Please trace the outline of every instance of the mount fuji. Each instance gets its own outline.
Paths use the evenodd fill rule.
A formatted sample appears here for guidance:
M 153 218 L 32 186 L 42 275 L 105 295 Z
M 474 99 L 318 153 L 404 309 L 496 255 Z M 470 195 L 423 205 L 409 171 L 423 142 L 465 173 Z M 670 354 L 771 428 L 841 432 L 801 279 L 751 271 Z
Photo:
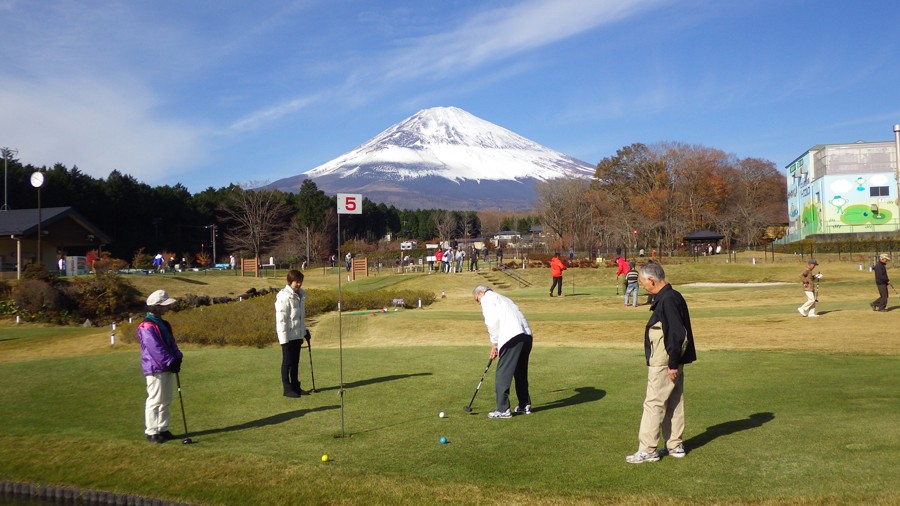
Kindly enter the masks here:
M 534 207 L 537 182 L 563 177 L 592 177 L 595 169 L 590 164 L 552 150 L 456 107 L 438 107 L 423 110 L 385 130 L 377 136 L 353 150 L 305 173 L 276 181 L 266 187 L 295 193 L 304 179 L 312 179 L 319 189 L 327 193 L 359 193 L 374 202 L 389 204 L 402 209 L 427 209 L 478 210 L 497 209 L 511 211 L 524 211 Z

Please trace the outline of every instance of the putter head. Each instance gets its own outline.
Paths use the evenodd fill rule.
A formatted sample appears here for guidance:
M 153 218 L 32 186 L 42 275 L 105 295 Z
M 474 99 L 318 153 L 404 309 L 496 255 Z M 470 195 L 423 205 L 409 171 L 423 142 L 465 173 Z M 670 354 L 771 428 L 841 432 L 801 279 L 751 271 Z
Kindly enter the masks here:
M 192 444 L 193 442 L 191 438 L 187 437 L 183 439 L 182 444 L 188 445 L 186 444 Z
M 319 390 L 314 388 L 309 390 L 310 393 L 315 393 L 319 392 Z
M 466 413 L 471 412 L 472 410 L 471 406 L 468 405 L 463 408 Z

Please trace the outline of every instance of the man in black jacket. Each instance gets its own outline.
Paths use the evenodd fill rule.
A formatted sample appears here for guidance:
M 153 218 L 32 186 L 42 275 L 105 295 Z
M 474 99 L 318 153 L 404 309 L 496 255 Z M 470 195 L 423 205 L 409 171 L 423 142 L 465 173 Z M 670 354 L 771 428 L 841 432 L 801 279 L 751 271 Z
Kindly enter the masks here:
M 684 428 L 684 396 L 683 392 L 684 376 L 683 365 L 697 360 L 688 307 L 683 296 L 666 282 L 664 270 L 660 264 L 655 262 L 644 265 L 640 270 L 639 281 L 647 292 L 655 296 L 651 308 L 652 314 L 646 326 L 644 340 L 646 361 L 648 368 L 648 381 L 639 434 L 639 450 L 625 459 L 629 463 L 656 462 L 664 455 L 680 458 L 686 455 L 682 439 Z M 657 450 L 660 434 L 665 442 L 665 448 Z
M 888 296 L 888 286 L 890 283 L 886 270 L 886 264 L 890 259 L 889 255 L 883 253 L 879 256 L 879 260 L 874 267 L 875 281 L 879 294 L 879 298 L 872 302 L 870 305 L 874 311 L 886 311 Z

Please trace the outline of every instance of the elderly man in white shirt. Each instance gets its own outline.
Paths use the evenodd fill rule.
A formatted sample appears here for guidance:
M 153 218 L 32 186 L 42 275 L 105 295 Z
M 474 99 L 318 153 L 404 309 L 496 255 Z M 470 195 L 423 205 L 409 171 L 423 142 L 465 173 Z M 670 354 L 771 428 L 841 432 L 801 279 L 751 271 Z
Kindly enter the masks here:
M 509 394 L 512 381 L 514 380 L 518 404 L 514 410 L 515 414 L 531 414 L 531 401 L 528 384 L 528 363 L 533 343 L 532 332 L 524 316 L 516 304 L 508 298 L 483 285 L 478 285 L 473 290 L 474 300 L 481 305 L 491 344 L 490 360 L 499 357 L 495 378 L 496 400 L 496 410 L 488 414 L 488 418 L 497 419 L 511 418 Z

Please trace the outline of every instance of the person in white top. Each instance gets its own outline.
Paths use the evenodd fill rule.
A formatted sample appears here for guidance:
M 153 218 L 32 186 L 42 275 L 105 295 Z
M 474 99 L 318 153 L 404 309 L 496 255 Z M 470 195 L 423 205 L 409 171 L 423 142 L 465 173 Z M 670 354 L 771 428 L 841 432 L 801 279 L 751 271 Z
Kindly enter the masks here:
M 531 401 L 528 382 L 528 364 L 533 342 L 533 334 L 524 316 L 516 304 L 510 299 L 483 285 L 478 285 L 473 290 L 474 298 L 481 306 L 490 341 L 492 345 L 489 358 L 493 360 L 499 357 L 495 378 L 496 400 L 496 410 L 488 414 L 488 418 L 511 418 L 509 393 L 512 381 L 515 380 L 515 387 L 518 404 L 514 410 L 516 414 L 531 414 Z
M 276 334 L 282 350 L 281 376 L 283 385 L 283 395 L 287 397 L 296 398 L 310 393 L 301 389 L 298 374 L 300 352 L 304 338 L 309 342 L 310 336 L 305 324 L 305 304 L 306 292 L 301 289 L 304 277 L 300 271 L 290 270 L 287 275 L 287 285 L 277 294 L 275 304 Z

